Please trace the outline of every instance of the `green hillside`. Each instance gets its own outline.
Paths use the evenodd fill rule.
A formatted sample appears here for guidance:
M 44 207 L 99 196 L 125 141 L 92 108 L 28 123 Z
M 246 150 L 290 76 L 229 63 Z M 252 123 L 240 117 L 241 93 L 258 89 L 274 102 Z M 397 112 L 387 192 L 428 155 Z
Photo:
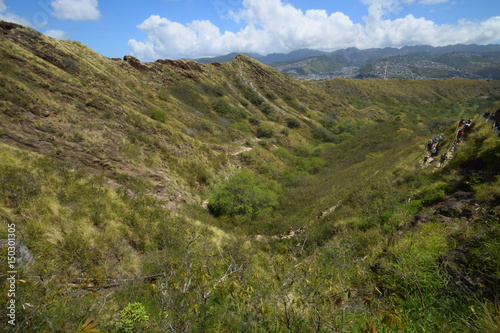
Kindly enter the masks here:
M 266 62 L 266 57 L 256 58 L 268 64 L 293 77 L 315 81 L 319 81 L 334 78 L 384 78 L 427 79 L 461 78 L 474 79 L 500 79 L 499 48 L 497 44 L 488 45 L 452 45 L 441 47 L 434 47 L 426 45 L 416 46 L 409 46 L 398 49 L 394 48 L 372 49 L 360 50 L 353 48 L 343 49 L 320 55 L 311 55 L 300 58 L 292 58 L 288 60 Z M 227 58 L 220 57 L 221 61 L 227 61 Z
M 1 332 L 493 332 L 500 329 L 498 294 L 499 268 L 500 142 L 481 115 L 500 108 L 500 81 L 474 80 L 330 80 L 318 83 L 295 80 L 242 54 L 224 64 L 205 65 L 185 60 L 142 63 L 135 58 L 109 59 L 76 42 L 51 39 L 25 27 L 0 21 L 0 240 L 18 239 L 34 258 L 21 260 L 19 245 L 16 264 L 10 267 L 9 248 L 2 243 L 0 300 L 5 304 L 15 303 L 15 322 L 8 306 L 0 307 Z M 428 139 L 442 134 L 437 156 L 446 155 L 441 162 L 422 163 Z M 452 151 L 458 120 L 463 118 L 474 120 L 466 141 Z
M 500 77 L 500 70 L 498 64 L 500 60 L 500 55 L 496 54 L 486 55 L 481 56 L 479 55 L 467 53 L 460 53 L 445 54 L 437 58 L 436 61 L 443 63 L 456 68 L 459 68 L 468 72 L 492 79 L 492 78 L 497 79 Z

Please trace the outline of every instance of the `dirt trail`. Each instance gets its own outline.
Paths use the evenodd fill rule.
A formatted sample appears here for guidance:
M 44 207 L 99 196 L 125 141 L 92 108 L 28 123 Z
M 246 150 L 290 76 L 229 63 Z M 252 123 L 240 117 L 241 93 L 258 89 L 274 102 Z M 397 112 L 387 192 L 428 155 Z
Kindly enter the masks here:
M 253 149 L 250 147 L 235 147 L 235 150 L 230 152 L 229 151 L 229 155 L 234 155 L 232 156 L 238 155 L 244 152 L 250 151 Z

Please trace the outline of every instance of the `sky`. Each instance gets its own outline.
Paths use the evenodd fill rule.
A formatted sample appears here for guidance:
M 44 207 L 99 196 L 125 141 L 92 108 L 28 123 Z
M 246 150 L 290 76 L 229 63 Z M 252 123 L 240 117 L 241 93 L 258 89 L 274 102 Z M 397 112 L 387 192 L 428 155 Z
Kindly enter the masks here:
M 272 53 L 285 53 L 304 48 L 329 51 L 351 47 L 360 49 L 422 45 L 440 46 L 458 44 L 500 44 L 500 1 L 496 0 L 0 0 L 0 19 L 31 27 L 52 38 L 75 40 L 83 43 L 104 56 L 120 58 L 126 55 L 133 55 L 145 62 L 160 59 L 200 58 L 227 54 L 233 52 L 258 53 L 264 55 Z

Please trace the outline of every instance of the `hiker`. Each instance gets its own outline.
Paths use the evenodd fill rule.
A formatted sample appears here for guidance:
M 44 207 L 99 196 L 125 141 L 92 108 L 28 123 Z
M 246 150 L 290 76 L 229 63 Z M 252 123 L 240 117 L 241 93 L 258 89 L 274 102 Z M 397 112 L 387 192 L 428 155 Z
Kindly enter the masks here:
M 462 128 L 464 126 L 465 122 L 465 120 L 463 119 L 459 121 L 458 128 Z
M 493 132 L 499 136 L 500 136 L 500 126 L 496 126 L 495 128 L 494 126 L 494 130 Z
M 428 144 L 427 145 L 427 151 L 430 152 L 432 148 L 433 144 L 432 140 L 429 140 Z
M 472 120 L 470 119 L 468 119 L 464 125 L 463 129 L 464 129 L 465 132 L 468 132 L 470 129 Z

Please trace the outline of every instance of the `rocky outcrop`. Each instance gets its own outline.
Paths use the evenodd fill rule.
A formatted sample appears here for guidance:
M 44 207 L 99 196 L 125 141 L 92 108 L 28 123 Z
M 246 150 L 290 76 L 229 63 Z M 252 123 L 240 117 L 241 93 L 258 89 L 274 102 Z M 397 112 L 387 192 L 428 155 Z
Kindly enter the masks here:
M 140 60 L 132 56 L 128 55 L 127 55 L 125 56 L 124 56 L 123 60 L 129 64 L 134 68 L 140 71 L 145 72 L 152 71 L 152 69 L 147 66 L 143 64 L 142 64 Z
M 196 71 L 201 73 L 205 72 L 204 71 L 200 64 L 194 61 L 178 60 L 160 59 L 155 62 L 162 64 L 167 65 L 172 67 L 190 71 Z
M 10 247 L 15 247 L 15 256 L 16 260 L 14 264 L 16 268 L 19 267 L 25 267 L 32 263 L 34 259 L 32 253 L 24 243 L 22 239 L 0 239 L 0 248 L 2 252 L 8 252 Z M 7 258 L 8 256 L 4 254 L 3 258 Z M 10 270 L 15 270 L 14 268 Z
M 472 215 L 472 209 L 471 207 L 474 203 L 473 197 L 473 193 L 460 191 L 454 193 L 448 197 L 443 201 L 435 205 L 435 214 L 440 215 L 447 217 L 461 217 L 470 218 Z

